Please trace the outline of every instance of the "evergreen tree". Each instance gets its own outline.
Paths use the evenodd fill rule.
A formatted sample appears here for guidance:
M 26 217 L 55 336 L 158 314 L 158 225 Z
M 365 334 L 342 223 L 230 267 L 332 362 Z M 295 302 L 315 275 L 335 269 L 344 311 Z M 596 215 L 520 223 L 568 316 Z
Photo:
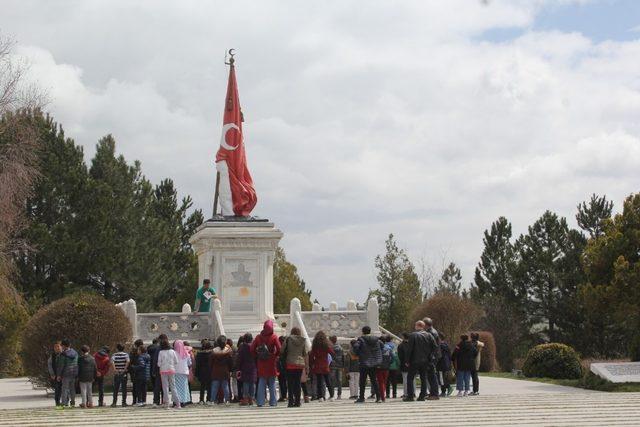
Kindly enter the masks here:
M 83 283 L 88 274 L 88 264 L 85 260 L 85 242 L 80 225 L 83 198 L 87 191 L 88 181 L 88 172 L 83 160 L 83 150 L 72 139 L 66 138 L 62 127 L 55 123 L 51 117 L 35 112 L 32 116 L 40 143 L 39 157 L 40 173 L 35 182 L 31 196 L 27 200 L 24 213 L 29 224 L 20 237 L 27 242 L 27 249 L 15 253 L 14 260 L 18 269 L 18 286 L 30 304 L 36 307 L 62 297 L 71 292 L 75 284 Z
M 528 234 L 520 236 L 516 244 L 519 255 L 518 278 L 526 287 L 528 294 L 527 310 L 532 324 L 545 323 L 544 331 L 550 341 L 557 341 L 563 337 L 575 335 L 579 332 L 575 328 L 581 326 L 580 311 L 576 304 L 578 286 L 583 280 L 583 273 L 580 263 L 580 257 L 585 244 L 584 237 L 575 230 L 570 230 L 564 218 L 560 218 L 554 213 L 547 211 L 528 229 Z
M 595 345 L 594 353 L 602 356 L 613 357 L 631 353 L 636 360 L 640 346 L 640 340 L 636 337 L 640 324 L 640 192 L 630 196 L 625 200 L 622 213 L 618 214 L 610 221 L 606 221 L 600 235 L 588 242 L 584 257 L 584 264 L 588 282 L 581 290 L 580 294 L 585 310 L 590 336 Z
M 454 262 L 450 262 L 443 272 L 436 286 L 435 293 L 450 293 L 458 295 L 461 295 L 462 277 L 461 271 Z
M 422 303 L 422 294 L 420 282 L 413 265 L 409 260 L 404 250 L 398 248 L 393 235 L 391 233 L 385 243 L 386 250 L 384 256 L 378 255 L 375 260 L 375 265 L 378 270 L 377 278 L 379 287 L 369 292 L 369 297 L 376 297 L 379 304 L 381 325 L 393 332 L 399 332 L 405 329 L 411 313 L 416 306 Z
M 484 314 L 479 326 L 493 333 L 497 343 L 497 358 L 503 369 L 511 370 L 514 361 L 522 347 L 526 348 L 529 325 L 526 320 L 526 305 L 527 297 L 526 290 L 515 277 L 518 262 L 516 252 L 511 241 L 512 235 L 512 225 L 505 217 L 499 217 L 491 226 L 490 230 L 485 230 L 483 239 L 484 247 L 479 264 L 476 268 L 474 282 L 471 291 L 472 298 L 483 308 Z
M 278 247 L 275 254 L 273 274 L 274 278 L 274 313 L 288 313 L 291 300 L 296 297 L 300 300 L 302 309 L 306 311 L 311 310 L 312 306 L 311 297 L 311 291 L 307 289 L 304 280 L 301 279 L 297 272 L 297 267 L 293 264 L 287 261 L 284 250 L 280 247 Z
M 583 202 L 577 206 L 577 210 L 576 219 L 578 224 L 581 229 L 587 232 L 590 238 L 594 238 L 598 237 L 602 234 L 603 230 L 604 221 L 610 218 L 613 210 L 613 202 L 607 201 L 606 196 L 600 197 L 593 193 L 588 203 Z
M 93 290 L 116 302 L 131 298 L 136 300 L 141 311 L 159 309 L 174 310 L 190 299 L 197 279 L 197 261 L 187 240 L 204 219 L 200 211 L 189 212 L 193 203 L 188 196 L 179 202 L 172 180 L 165 180 L 155 187 L 142 176 L 139 162 L 129 165 L 123 156 L 115 156 L 115 140 L 110 135 L 100 140 L 89 171 L 83 161 L 83 153 L 51 118 L 41 116 L 37 120 L 42 146 L 40 154 L 41 174 L 25 207 L 29 224 L 22 236 L 28 243 L 30 250 L 16 252 L 15 260 L 18 267 L 20 288 L 34 308 L 78 290 Z

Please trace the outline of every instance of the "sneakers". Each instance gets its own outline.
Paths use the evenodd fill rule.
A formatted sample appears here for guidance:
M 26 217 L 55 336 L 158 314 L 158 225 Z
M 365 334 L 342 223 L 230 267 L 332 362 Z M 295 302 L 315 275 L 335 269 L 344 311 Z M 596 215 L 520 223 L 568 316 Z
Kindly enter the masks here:
M 110 406 L 111 407 L 116 407 L 117 405 L 118 404 L 114 401 Z
M 341 400 L 341 396 L 339 394 L 336 398 L 336 400 Z
M 363 403 L 365 403 L 365 399 L 361 399 L 359 398 L 355 400 L 354 403 L 358 404 Z
M 64 406 L 62 405 L 56 405 L 55 408 L 57 410 L 64 410 Z
M 433 396 L 431 395 L 427 397 L 426 400 L 439 400 L 439 396 Z
M 463 397 L 463 393 L 462 391 L 458 391 L 457 396 L 458 397 Z
M 478 396 L 479 394 L 479 392 L 472 392 L 468 394 L 471 396 Z
M 451 396 L 451 395 L 453 392 L 453 387 L 449 386 L 447 392 L 447 396 Z
M 405 397 L 401 400 L 404 402 L 411 402 L 415 401 L 415 399 L 411 397 Z

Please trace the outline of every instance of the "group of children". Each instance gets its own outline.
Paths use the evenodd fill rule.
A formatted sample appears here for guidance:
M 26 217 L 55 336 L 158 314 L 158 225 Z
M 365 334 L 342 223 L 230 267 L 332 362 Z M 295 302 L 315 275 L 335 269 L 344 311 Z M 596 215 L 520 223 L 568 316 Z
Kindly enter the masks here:
M 76 387 L 79 386 L 82 408 L 93 408 L 92 388 L 95 381 L 98 393 L 98 406 L 104 406 L 104 378 L 113 373 L 113 400 L 110 406 L 116 406 L 121 395 L 121 406 L 127 406 L 127 385 L 131 383 L 132 405 L 141 406 L 147 405 L 147 390 L 153 389 L 153 405 L 179 409 L 192 403 L 192 387 L 199 386 L 199 405 L 238 403 L 242 406 L 256 405 L 260 407 L 267 403 L 271 406 L 287 401 L 289 407 L 298 407 L 312 400 L 325 401 L 328 393 L 329 400 L 342 398 L 343 379 L 348 379 L 350 399 L 363 403 L 368 377 L 371 385 L 371 397 L 380 402 L 397 397 L 397 384 L 403 382 L 403 398 L 411 397 L 409 366 L 410 356 L 406 353 L 410 334 L 404 334 L 402 342 L 397 346 L 389 335 L 373 336 L 369 327 L 364 327 L 362 336 L 352 341 L 346 350 L 335 336 L 328 337 L 320 330 L 311 341 L 302 336 L 299 328 L 292 328 L 288 337 L 278 337 L 273 330 L 273 324 L 269 319 L 255 338 L 249 333 L 241 336 L 236 345 L 224 336 L 218 337 L 215 341 L 203 340 L 198 351 L 181 339 L 170 343 L 166 335 L 162 334 L 147 347 L 138 339 L 127 354 L 123 344 L 118 344 L 114 353 L 106 346 L 92 355 L 88 346 L 82 345 L 79 355 L 71 346 L 68 340 L 54 343 L 53 352 L 48 362 L 49 373 L 54 391 L 56 407 L 75 406 Z M 466 395 L 472 372 L 479 361 L 478 340 L 471 342 L 463 338 L 452 354 L 443 337 L 438 338 L 438 359 L 433 361 L 438 373 L 441 396 L 451 395 L 450 379 L 452 366 L 457 367 L 459 395 Z M 477 394 L 477 372 L 474 378 L 474 390 Z

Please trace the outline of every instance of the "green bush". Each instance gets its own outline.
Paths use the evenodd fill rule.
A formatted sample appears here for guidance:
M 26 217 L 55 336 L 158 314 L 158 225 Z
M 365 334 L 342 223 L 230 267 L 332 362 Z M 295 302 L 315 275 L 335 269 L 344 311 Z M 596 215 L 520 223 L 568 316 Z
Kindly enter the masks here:
M 36 312 L 25 327 L 22 336 L 22 356 L 25 372 L 35 383 L 44 385 L 49 382 L 47 371 L 47 360 L 50 355 L 53 343 L 58 340 L 69 339 L 72 347 L 78 351 L 81 346 L 87 344 L 93 353 L 103 345 L 107 345 L 114 350 L 117 343 L 125 343 L 131 341 L 132 335 L 131 325 L 122 310 L 109 301 L 100 296 L 86 293 L 79 293 L 62 299 L 57 300 Z
M 0 275 L 0 377 L 9 377 L 21 375 L 22 368 L 17 353 L 20 344 L 19 339 L 22 328 L 28 319 L 28 312 L 21 296 L 6 279 L 6 277 Z
M 558 343 L 550 343 L 538 345 L 529 350 L 523 365 L 523 372 L 526 377 L 533 377 L 563 379 L 579 379 L 582 375 L 582 367 L 578 353 L 572 347 Z

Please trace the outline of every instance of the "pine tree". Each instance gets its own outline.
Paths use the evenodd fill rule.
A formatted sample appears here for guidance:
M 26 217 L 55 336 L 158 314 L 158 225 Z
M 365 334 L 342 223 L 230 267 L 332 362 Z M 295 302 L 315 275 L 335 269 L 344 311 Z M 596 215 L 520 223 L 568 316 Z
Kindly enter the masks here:
M 588 203 L 583 202 L 577 206 L 577 210 L 576 219 L 578 224 L 581 229 L 587 232 L 590 238 L 594 238 L 598 237 L 602 234 L 603 230 L 604 221 L 610 218 L 613 210 L 613 202 L 607 201 L 606 196 L 600 197 L 593 193 Z
M 384 256 L 378 255 L 375 260 L 375 265 L 378 270 L 377 278 L 379 287 L 369 292 L 369 297 L 376 297 L 379 303 L 380 321 L 383 326 L 393 332 L 402 332 L 409 321 L 409 317 L 414 308 L 422 302 L 422 294 L 420 282 L 413 265 L 409 260 L 404 250 L 398 248 L 393 235 L 391 233 L 385 243 L 386 250 Z
M 450 293 L 454 294 L 459 295 L 461 294 L 462 280 L 462 276 L 461 271 L 454 262 L 450 262 L 443 272 L 436 286 L 435 293 Z
M 630 196 L 624 201 L 622 213 L 618 214 L 610 221 L 606 222 L 601 234 L 588 242 L 584 257 L 584 262 L 588 283 L 581 288 L 580 295 L 585 308 L 590 337 L 595 344 L 594 353 L 602 356 L 613 357 L 631 354 L 634 359 L 638 358 L 640 347 L 640 340 L 636 337 L 640 325 L 640 192 Z
M 499 217 L 491 226 L 490 230 L 485 230 L 483 239 L 484 247 L 479 264 L 476 268 L 474 282 L 471 291 L 471 296 L 484 309 L 484 316 L 480 324 L 482 328 L 492 332 L 497 342 L 497 358 L 503 369 L 511 369 L 519 351 L 520 346 L 526 347 L 529 326 L 527 322 L 526 307 L 527 295 L 526 290 L 515 277 L 518 264 L 517 256 L 512 241 L 512 225 L 505 217 Z
M 560 218 L 554 213 L 547 211 L 528 229 L 528 234 L 520 236 L 516 244 L 520 259 L 518 278 L 526 286 L 528 294 L 527 312 L 531 317 L 531 323 L 546 323 L 545 331 L 550 341 L 557 341 L 563 336 L 563 332 L 568 335 L 574 335 L 578 332 L 572 328 L 581 326 L 579 310 L 576 303 L 578 285 L 583 282 L 583 272 L 579 261 L 586 241 L 578 231 L 569 229 L 565 218 Z

